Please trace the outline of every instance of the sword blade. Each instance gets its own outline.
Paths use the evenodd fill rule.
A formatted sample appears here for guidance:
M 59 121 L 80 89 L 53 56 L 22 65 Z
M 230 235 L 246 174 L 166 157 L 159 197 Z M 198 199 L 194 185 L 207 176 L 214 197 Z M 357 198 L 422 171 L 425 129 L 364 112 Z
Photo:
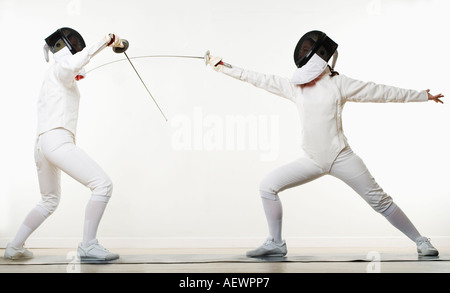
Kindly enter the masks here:
M 135 59 L 152 58 L 175 58 L 194 59 L 205 59 L 205 57 L 193 56 L 173 55 L 147 55 L 145 56 L 140 56 L 130 57 L 127 59 L 131 60 Z M 101 65 L 94 68 L 86 72 L 86 74 L 87 74 L 102 67 L 115 63 L 127 60 L 126 58 L 123 59 L 115 60 Z
M 130 59 L 126 53 L 127 52 L 123 52 L 125 55 L 130 64 L 134 70 L 144 86 L 150 96 L 159 110 L 162 115 L 166 121 L 167 122 L 168 120 L 164 113 L 163 112 L 159 105 L 156 101 L 148 88 L 138 72 L 134 66 Z

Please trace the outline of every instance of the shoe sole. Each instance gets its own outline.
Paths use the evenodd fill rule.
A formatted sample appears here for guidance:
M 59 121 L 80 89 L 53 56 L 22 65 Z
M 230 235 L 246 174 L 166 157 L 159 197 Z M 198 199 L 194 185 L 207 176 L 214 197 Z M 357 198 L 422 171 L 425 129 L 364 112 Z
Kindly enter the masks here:
M 439 252 L 423 253 L 420 251 L 418 251 L 418 255 L 421 256 L 438 256 L 439 254 Z
M 264 257 L 283 257 L 287 254 L 280 253 L 276 253 L 278 254 L 270 254 L 254 255 L 248 255 L 248 254 L 245 256 L 253 258 Z
M 109 258 L 101 258 L 89 257 L 85 257 L 79 256 L 80 261 L 110 261 L 115 260 L 121 258 L 118 256 L 119 257 Z

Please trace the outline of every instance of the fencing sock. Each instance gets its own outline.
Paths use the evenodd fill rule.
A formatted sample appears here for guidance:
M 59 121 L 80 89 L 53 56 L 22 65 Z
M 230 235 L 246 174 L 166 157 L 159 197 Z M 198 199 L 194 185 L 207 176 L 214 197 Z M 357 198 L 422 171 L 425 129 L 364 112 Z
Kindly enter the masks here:
M 386 219 L 395 227 L 405 234 L 410 239 L 415 242 L 418 237 L 422 237 L 418 231 L 412 223 L 400 208 L 394 203 L 391 205 L 396 205 L 392 208 L 394 209 L 389 208 L 392 212 L 387 215 L 385 215 Z
M 82 244 L 86 247 L 90 245 L 89 242 L 96 239 L 97 230 L 105 209 L 107 205 L 107 197 L 99 197 L 101 196 L 96 197 L 92 196 L 86 207 L 85 214 L 84 231 Z
M 43 223 L 50 213 L 45 209 L 38 205 L 31 210 L 20 227 L 15 237 L 11 243 L 11 245 L 17 248 L 23 247 L 24 243 L 29 236 Z
M 275 243 L 282 243 L 282 219 L 283 213 L 281 201 L 279 199 L 275 200 L 269 199 L 262 197 L 262 201 L 267 221 L 269 229 L 270 236 L 273 237 Z

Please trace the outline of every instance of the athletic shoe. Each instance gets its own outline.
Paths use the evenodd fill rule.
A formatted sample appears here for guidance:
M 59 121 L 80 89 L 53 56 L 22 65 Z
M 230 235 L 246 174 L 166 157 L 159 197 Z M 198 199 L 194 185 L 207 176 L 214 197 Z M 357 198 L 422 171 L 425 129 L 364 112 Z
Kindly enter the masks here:
M 279 256 L 277 257 L 285 256 L 287 253 L 287 249 L 285 241 L 282 241 L 282 243 L 275 243 L 273 239 L 273 238 L 270 237 L 266 239 L 266 240 L 261 246 L 254 250 L 250 251 L 249 251 L 245 254 L 249 257 L 268 257 Z
M 30 251 L 24 248 L 23 246 L 19 248 L 13 246 L 9 243 L 6 248 L 4 253 L 4 257 L 10 259 L 14 260 L 21 259 L 28 259 L 33 257 L 33 253 Z
M 430 239 L 425 237 L 420 237 L 416 239 L 417 249 L 418 254 L 419 252 L 419 256 L 437 256 L 439 253 L 437 249 L 430 243 Z
M 114 260 L 119 258 L 119 254 L 112 253 L 105 248 L 101 245 L 99 244 L 97 239 L 91 241 L 89 245 L 86 247 L 81 243 L 79 244 L 78 249 L 78 255 L 81 261 L 82 260 L 98 260 L 109 261 Z

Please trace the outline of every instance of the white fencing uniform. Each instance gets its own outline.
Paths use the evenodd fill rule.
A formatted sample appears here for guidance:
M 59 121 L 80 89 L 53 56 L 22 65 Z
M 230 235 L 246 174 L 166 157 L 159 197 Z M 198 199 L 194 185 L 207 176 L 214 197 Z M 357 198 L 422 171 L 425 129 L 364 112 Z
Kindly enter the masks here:
M 268 75 L 246 70 L 233 66 L 233 68 L 223 67 L 222 72 L 233 77 L 252 84 L 258 87 L 285 98 L 295 103 L 298 109 L 301 122 L 302 147 L 308 157 L 315 161 L 324 172 L 328 172 L 337 156 L 348 144 L 342 128 L 342 111 L 346 102 L 424 102 L 428 101 L 428 96 L 426 91 L 407 90 L 390 86 L 355 80 L 342 75 L 331 77 L 327 73 L 313 85 L 296 86 L 288 79 L 272 75 Z
M 19 229 L 12 243 L 13 247 L 21 247 L 30 234 L 56 209 L 60 200 L 61 192 L 60 180 L 61 170 L 82 184 L 92 190 L 92 195 L 86 207 L 86 212 L 83 243 L 87 246 L 90 241 L 94 241 L 98 225 L 108 201 L 112 193 L 112 182 L 106 173 L 83 151 L 75 145 L 75 138 L 77 125 L 80 95 L 75 78 L 89 62 L 92 57 L 107 46 L 103 39 L 73 55 L 66 47 L 54 54 L 55 63 L 46 71 L 38 101 L 38 116 L 37 137 L 35 147 L 35 158 L 41 194 L 41 200 L 38 204 L 28 215 Z
M 112 192 L 112 183 L 110 179 L 98 164 L 94 161 L 81 149 L 76 146 L 74 142 L 75 138 L 71 132 L 63 128 L 57 128 L 39 135 L 35 147 L 35 158 L 38 175 L 40 190 L 42 198 L 39 205 L 46 209 L 51 213 L 57 208 L 61 194 L 61 188 L 60 184 L 61 170 L 79 182 L 92 190 L 92 195 L 91 199 L 98 201 L 108 202 Z
M 309 84 L 299 86 L 294 84 L 287 78 L 258 73 L 233 66 L 229 67 L 223 66 L 221 72 L 235 78 L 246 82 L 287 99 L 296 104 L 300 115 L 301 125 L 302 147 L 306 156 L 270 172 L 262 181 L 260 185 L 260 193 L 262 198 L 271 235 L 277 242 L 281 242 L 281 225 L 282 211 L 278 193 L 286 189 L 309 182 L 326 174 L 339 178 L 351 187 L 370 204 L 373 209 L 382 214 L 395 226 L 408 236 L 413 242 L 420 235 L 406 216 L 376 182 L 361 159 L 350 148 L 342 128 L 342 111 L 346 102 L 423 102 L 428 101 L 428 95 L 426 91 L 418 91 L 405 89 L 355 80 L 343 75 L 337 75 L 331 78 L 329 69 L 318 79 Z
M 105 47 L 105 41 L 102 40 L 94 44 L 73 55 L 65 48 L 54 55 L 56 61 L 46 72 L 39 97 L 38 102 L 38 120 L 37 135 L 56 128 L 64 128 L 76 135 L 80 95 L 78 87 L 75 78 L 90 61 L 90 59 Z
M 73 55 L 69 54 L 58 60 L 50 67 L 46 73 L 38 101 L 38 125 L 37 132 L 38 136 L 35 149 L 35 156 L 41 190 L 42 200 L 40 205 L 53 212 L 60 197 L 59 179 L 61 170 L 92 190 L 96 199 L 107 202 L 112 192 L 112 182 L 106 174 L 91 158 L 75 145 L 75 140 L 78 117 L 80 95 L 75 78 L 95 54 L 105 47 L 105 40 L 102 40 Z

